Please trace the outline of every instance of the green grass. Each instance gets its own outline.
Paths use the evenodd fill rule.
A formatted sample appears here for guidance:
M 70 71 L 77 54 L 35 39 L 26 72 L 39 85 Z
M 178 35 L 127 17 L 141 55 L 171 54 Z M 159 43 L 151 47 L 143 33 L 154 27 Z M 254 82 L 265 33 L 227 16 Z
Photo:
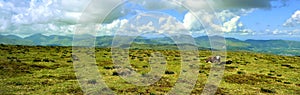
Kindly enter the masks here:
M 15 46 L 1 45 L 0 50 L 0 94 L 83 94 L 78 82 L 73 67 L 72 56 L 72 47 L 43 47 Z M 223 78 L 216 93 L 219 94 L 269 94 L 288 95 L 293 94 L 297 95 L 300 94 L 300 57 L 282 56 L 267 54 L 255 53 L 243 51 L 238 52 L 227 52 L 227 60 L 233 60 L 232 64 L 226 64 Z M 130 50 L 130 62 L 134 70 L 141 74 L 147 73 L 151 70 L 148 61 L 152 52 L 160 52 L 166 57 L 167 63 L 166 62 L 167 70 L 160 80 L 149 86 L 136 86 L 127 82 L 120 77 L 114 74 L 116 68 L 112 62 L 112 59 L 110 49 L 106 48 L 96 48 L 96 60 L 99 71 L 107 85 L 118 94 L 164 94 L 171 90 L 174 86 L 181 71 L 180 62 L 181 59 L 179 50 Z M 200 65 L 197 82 L 191 93 L 200 95 L 208 79 L 209 73 L 211 68 L 210 63 L 205 63 L 203 59 L 209 57 L 211 53 L 210 51 L 199 51 L 199 56 L 201 60 Z

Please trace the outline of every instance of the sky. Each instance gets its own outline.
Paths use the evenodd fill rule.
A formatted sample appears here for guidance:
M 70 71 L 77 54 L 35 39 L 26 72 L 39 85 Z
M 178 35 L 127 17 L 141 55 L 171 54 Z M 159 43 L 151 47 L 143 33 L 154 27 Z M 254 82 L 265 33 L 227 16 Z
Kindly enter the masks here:
M 37 33 L 47 35 L 70 35 L 81 32 L 76 31 L 77 27 L 83 25 L 95 30 L 98 36 L 105 35 L 128 34 L 141 34 L 145 33 L 170 34 L 186 33 L 196 37 L 197 36 L 213 34 L 220 34 L 229 37 L 237 38 L 242 40 L 251 39 L 273 39 L 300 40 L 300 0 L 0 0 L 0 34 L 5 35 L 15 35 L 23 37 L 29 36 Z M 89 31 L 83 32 L 88 33 Z

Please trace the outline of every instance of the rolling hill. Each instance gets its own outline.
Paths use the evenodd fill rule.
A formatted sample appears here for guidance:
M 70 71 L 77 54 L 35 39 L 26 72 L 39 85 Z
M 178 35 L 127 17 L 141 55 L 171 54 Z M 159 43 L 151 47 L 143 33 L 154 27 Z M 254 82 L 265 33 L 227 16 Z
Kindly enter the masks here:
M 296 41 L 276 40 L 255 40 L 251 39 L 243 41 L 238 39 L 232 38 L 225 38 L 226 42 L 227 50 L 234 51 L 248 51 L 259 52 L 276 54 L 283 55 L 287 55 L 291 56 L 296 55 L 300 55 L 300 42 Z M 0 43 L 3 44 L 19 45 L 38 46 L 72 46 L 73 37 L 69 36 L 59 36 L 55 35 L 47 36 L 40 34 L 36 34 L 28 37 L 22 38 L 12 35 L 0 35 Z M 132 43 L 136 44 L 145 45 L 143 46 L 132 47 L 135 48 L 142 48 L 148 45 L 157 45 L 154 47 L 161 48 L 170 48 L 174 49 L 174 45 L 177 44 L 170 38 L 166 37 L 154 38 L 136 37 Z M 201 36 L 199 37 L 195 37 L 195 42 L 198 47 L 202 49 L 206 49 L 210 48 L 210 40 L 208 39 L 223 39 L 223 37 L 217 36 L 213 36 L 209 38 L 208 36 Z M 98 36 L 100 37 L 96 37 L 96 43 L 95 43 L 97 47 L 111 47 L 114 37 L 112 36 Z M 87 42 L 79 39 L 76 43 L 89 43 Z M 86 36 L 85 34 L 86 37 L 95 37 L 91 35 Z

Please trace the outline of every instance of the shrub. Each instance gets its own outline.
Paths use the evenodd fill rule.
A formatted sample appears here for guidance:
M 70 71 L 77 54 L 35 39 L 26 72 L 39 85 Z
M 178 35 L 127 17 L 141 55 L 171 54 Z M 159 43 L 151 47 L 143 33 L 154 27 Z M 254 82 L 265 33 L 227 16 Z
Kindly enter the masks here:
M 281 66 L 290 67 L 292 66 L 289 64 L 281 64 Z
M 171 71 L 165 71 L 165 74 L 175 74 L 175 72 Z
M 69 63 L 70 63 L 74 62 L 71 60 L 66 61 Z
M 270 73 L 267 74 L 270 76 L 274 76 L 274 74 Z
M 238 74 L 246 74 L 246 72 L 242 71 L 237 71 Z
M 105 66 L 102 68 L 107 69 L 113 69 L 113 67 Z
M 37 58 L 32 61 L 34 62 L 41 62 L 42 60 Z
M 199 73 L 207 73 L 204 71 L 200 70 Z
M 284 84 L 291 84 L 291 82 L 284 82 Z
M 112 75 L 114 76 L 118 76 L 118 72 L 114 71 Z
M 146 65 L 144 65 L 143 68 L 148 68 L 148 66 Z
M 266 82 L 268 78 L 272 79 L 270 78 L 274 79 L 274 78 L 264 75 L 250 74 L 252 75 L 242 74 L 234 74 L 232 75 L 224 76 L 225 83 L 226 82 L 231 83 L 246 84 L 254 85 L 260 82 Z
M 275 89 L 271 89 L 261 88 L 261 91 L 267 93 L 276 93 Z
M 232 64 L 233 61 L 229 60 L 225 62 L 227 63 L 225 64 Z

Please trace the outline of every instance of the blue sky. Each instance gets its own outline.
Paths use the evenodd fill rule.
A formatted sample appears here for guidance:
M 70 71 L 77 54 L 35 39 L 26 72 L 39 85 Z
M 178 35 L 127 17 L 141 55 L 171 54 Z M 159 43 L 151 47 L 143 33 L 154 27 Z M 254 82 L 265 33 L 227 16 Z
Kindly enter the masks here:
M 162 34 L 175 33 L 178 31 L 185 31 L 193 36 L 206 35 L 209 30 L 218 32 L 223 34 L 226 36 L 242 39 L 275 39 L 300 40 L 300 10 L 300 0 L 225 0 L 208 0 L 209 2 L 205 0 L 109 0 L 53 0 L 22 0 L 22 3 L 18 0 L 0 0 L 0 34 L 5 35 L 17 35 L 23 37 L 38 33 L 46 35 L 71 35 L 76 33 L 76 27 L 79 25 L 90 23 L 96 26 L 97 35 L 113 35 L 117 32 L 126 34 L 126 31 L 134 30 L 136 32 L 147 33 L 145 32 Z M 95 6 L 88 6 L 92 3 L 97 5 Z M 156 15 L 150 15 L 154 13 Z M 99 21 L 105 21 L 102 23 Z

